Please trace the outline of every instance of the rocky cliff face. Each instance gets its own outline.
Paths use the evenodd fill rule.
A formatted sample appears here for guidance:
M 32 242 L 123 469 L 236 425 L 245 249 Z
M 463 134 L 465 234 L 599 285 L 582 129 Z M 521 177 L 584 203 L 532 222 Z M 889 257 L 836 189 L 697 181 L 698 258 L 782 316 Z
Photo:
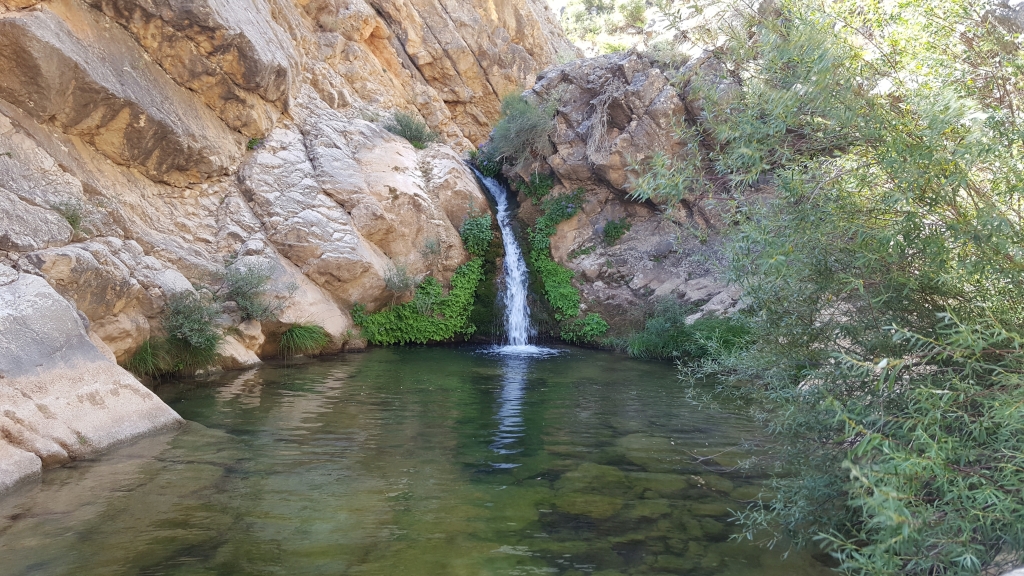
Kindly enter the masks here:
M 681 122 L 698 122 L 701 103 L 688 97 L 687 83 L 674 83 L 642 53 L 630 52 L 579 60 L 544 71 L 526 97 L 539 102 L 558 101 L 553 137 L 554 153 L 512 177 L 527 179 L 532 171 L 551 172 L 559 183 L 553 193 L 580 188 L 586 189 L 586 204 L 576 216 L 560 225 L 551 243 L 554 260 L 577 272 L 576 281 L 581 289 L 586 310 L 599 312 L 619 331 L 639 326 L 643 315 L 655 298 L 670 298 L 701 307 L 699 314 L 731 313 L 741 306 L 739 290 L 724 283 L 716 271 L 722 262 L 721 243 L 722 214 L 702 198 L 691 197 L 671 206 L 630 200 L 629 196 L 637 175 L 632 166 L 641 165 L 659 151 L 668 155 L 701 153 L 679 140 L 677 128 Z M 603 230 L 610 222 L 629 224 L 629 232 L 609 246 Z M 715 62 L 705 58 L 692 61 L 684 74 L 710 74 Z M 536 218 L 536 211 L 526 198 L 521 198 L 525 219 Z
M 160 315 L 169 296 L 210 281 L 228 267 L 260 266 L 271 273 L 269 295 L 280 309 L 273 322 L 242 322 L 229 311 L 218 322 L 234 328 L 220 349 L 223 367 L 242 367 L 276 351 L 277 336 L 292 324 L 320 324 L 340 346 L 359 347 L 348 310 L 357 301 L 375 310 L 394 297 L 385 290 L 386 276 L 396 268 L 446 278 L 467 258 L 457 231 L 469 211 L 486 209 L 486 200 L 459 154 L 485 138 L 503 95 L 532 85 L 537 72 L 563 55 L 575 55 L 543 0 L 131 0 L 0 0 L 0 208 L 0 269 L 14 292 L 28 290 L 67 305 L 74 322 L 49 335 L 75 339 L 90 358 L 78 362 L 40 361 L 34 372 L 21 372 L 7 357 L 28 354 L 5 332 L 0 390 L 9 392 L 30 385 L 53 397 L 115 381 L 130 385 L 131 378 L 112 363 L 126 361 L 147 338 L 160 333 Z M 379 121 L 398 110 L 423 118 L 443 142 L 421 151 L 379 127 Z M 56 464 L 86 452 L 64 449 L 65 456 L 51 458 L 38 442 L 11 443 L 13 423 L 0 420 L 0 450 L 19 449 L 40 461 L 0 475 L 8 480 L 35 466 Z M 32 424 L 31 404 L 0 393 L 0 412 Z M 0 308 L 18 314 L 25 300 L 11 297 Z M 128 425 L 118 439 L 145 431 Z M 46 376 L 53 370 L 68 371 L 70 379 Z M 136 407 L 124 406 L 125 414 L 145 415 Z M 68 419 L 59 421 L 90 438 Z M 97 450 L 110 442 L 88 440 Z

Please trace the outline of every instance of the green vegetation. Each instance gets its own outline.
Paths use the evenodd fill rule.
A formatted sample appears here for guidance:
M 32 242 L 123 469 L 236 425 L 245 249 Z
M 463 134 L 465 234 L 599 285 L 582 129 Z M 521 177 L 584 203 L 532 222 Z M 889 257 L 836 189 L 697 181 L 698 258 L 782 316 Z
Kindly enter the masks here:
M 737 318 L 707 317 L 698 319 L 691 324 L 687 324 L 686 318 L 697 311 L 695 307 L 687 307 L 673 300 L 659 300 L 655 305 L 654 311 L 646 321 L 644 329 L 629 336 L 618 346 L 633 357 L 666 360 L 697 360 L 718 354 L 731 354 L 750 344 L 750 329 L 745 321 Z
M 510 94 L 502 100 L 500 119 L 493 131 L 489 142 L 481 155 L 484 161 L 509 164 L 518 169 L 534 159 L 546 157 L 554 152 L 550 137 L 554 130 L 554 107 L 550 105 L 543 107 L 529 101 L 520 94 Z
M 609 326 L 607 322 L 598 314 L 594 313 L 589 313 L 583 318 L 579 318 L 568 322 L 563 325 L 561 333 L 562 340 L 577 344 L 588 344 L 607 333 Z
M 603 231 L 603 237 L 606 245 L 611 246 L 613 245 L 632 228 L 625 217 L 618 220 L 611 220 L 605 223 Z
M 435 142 L 439 139 L 439 135 L 431 130 L 426 124 L 411 114 L 399 111 L 394 114 L 391 119 L 385 122 L 383 127 L 388 131 L 404 138 L 417 149 L 424 149 L 431 143 Z
M 590 48 L 589 53 L 593 54 L 593 48 L 598 46 L 600 53 L 617 52 L 627 50 L 640 40 L 648 19 L 648 3 L 643 0 L 571 0 L 562 12 L 561 23 L 568 36 L 575 42 Z
M 528 233 L 530 247 L 528 261 L 531 271 L 540 277 L 545 297 L 554 310 L 556 319 L 560 321 L 574 318 L 579 314 L 580 296 L 579 292 L 572 284 L 574 272 L 556 263 L 550 256 L 550 237 L 554 234 L 559 223 L 572 217 L 581 209 L 585 191 L 580 188 L 573 192 L 548 199 L 543 205 L 544 214 L 540 217 Z
M 217 349 L 223 337 L 214 324 L 219 308 L 216 304 L 193 292 L 179 292 L 168 297 L 162 320 L 164 330 L 168 336 L 164 338 L 152 338 L 146 341 L 126 364 L 126 368 L 141 376 L 157 377 L 167 374 L 192 374 L 213 364 L 217 356 Z
M 154 378 L 158 377 L 167 372 L 168 365 L 172 363 L 165 356 L 165 352 L 160 345 L 160 341 L 151 339 L 147 339 L 129 360 L 125 365 L 126 369 L 137 375 Z
M 81 203 L 74 200 L 64 200 L 50 206 L 63 217 L 71 227 L 75 234 L 81 233 L 84 220 L 84 211 Z
M 484 148 L 482 152 L 476 149 L 469 151 L 470 161 L 475 165 L 482 175 L 493 178 L 500 174 L 503 166 L 501 161 L 491 157 L 488 149 Z
M 466 250 L 472 255 L 476 257 L 483 257 L 488 250 L 494 235 L 492 228 L 492 218 L 490 214 L 486 214 L 479 216 L 466 218 L 459 231 Z
M 260 147 L 264 142 L 264 138 L 252 138 L 248 140 L 246 145 L 246 149 L 250 151 L 254 150 Z
M 279 349 L 282 356 L 287 357 L 298 355 L 310 356 L 319 354 L 331 343 L 331 337 L 323 327 L 316 325 L 296 325 L 287 329 L 280 337 Z
M 573 192 L 547 199 L 543 204 L 543 214 L 528 232 L 529 247 L 527 263 L 532 273 L 539 278 L 544 296 L 554 312 L 555 318 L 561 325 L 560 336 L 565 340 L 578 343 L 587 343 L 606 333 L 608 324 L 597 314 L 590 314 L 582 320 L 578 320 L 581 297 L 579 291 L 572 283 L 574 276 L 573 271 L 555 262 L 550 254 L 550 238 L 555 232 L 559 223 L 575 216 L 583 206 L 585 189 L 579 188 Z
M 774 184 L 775 199 L 758 205 L 742 204 L 729 246 L 731 280 L 742 285 L 750 305 L 751 346 L 740 353 L 717 352 L 690 374 L 716 373 L 727 379 L 722 391 L 744 394 L 778 436 L 783 470 L 770 489 L 778 496 L 739 515 L 748 536 L 820 545 L 837 558 L 840 572 L 858 575 L 952 575 L 990 573 L 1024 561 L 1024 289 L 1022 282 L 1024 158 L 1021 39 L 986 14 L 987 3 L 964 0 L 879 3 L 780 1 L 776 18 L 743 11 L 722 31 L 728 40 L 715 51 L 737 82 L 728 102 L 709 103 L 700 120 L 707 163 L 657 159 L 638 185 L 640 196 L 671 201 L 698 194 L 741 197 L 752 185 Z M 717 94 L 714 77 L 695 82 L 693 94 Z
M 525 194 L 535 205 L 540 203 L 550 192 L 554 185 L 554 179 L 549 175 L 535 172 L 531 175 L 529 180 L 520 181 L 517 188 Z
M 428 277 L 418 286 L 413 301 L 390 307 L 377 313 L 367 314 L 363 305 L 356 305 L 353 309 L 353 320 L 363 329 L 362 336 L 372 344 L 383 345 L 438 342 L 448 341 L 458 335 L 470 336 L 476 328 L 468 321 L 478 284 L 483 279 L 483 259 L 476 258 L 458 268 L 452 278 L 450 291 L 445 296 L 441 284 L 436 278 Z
M 399 296 L 408 293 L 416 287 L 416 280 L 408 271 L 408 267 L 402 264 L 390 264 L 385 272 L 384 279 L 386 289 L 396 296 Z
M 222 289 L 217 293 L 220 298 L 229 301 L 234 301 L 238 306 L 243 320 L 257 320 L 262 321 L 272 319 L 278 310 L 276 306 L 266 300 L 266 287 L 272 276 L 269 265 L 260 265 L 243 268 L 236 266 L 228 266 L 221 275 Z

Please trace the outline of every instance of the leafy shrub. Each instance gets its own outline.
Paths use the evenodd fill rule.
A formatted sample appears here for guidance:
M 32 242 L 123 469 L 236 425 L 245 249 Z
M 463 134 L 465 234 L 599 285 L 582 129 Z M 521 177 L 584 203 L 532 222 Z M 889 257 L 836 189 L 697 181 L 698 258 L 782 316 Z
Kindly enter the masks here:
M 554 185 L 554 180 L 550 175 L 534 172 L 527 181 L 521 181 L 517 187 L 535 204 L 540 203 L 550 192 Z
M 246 145 L 246 149 L 250 151 L 259 148 L 264 142 L 264 138 L 252 138 L 248 140 Z
M 608 323 L 598 314 L 594 313 L 590 313 L 581 319 L 576 319 L 565 324 L 562 329 L 561 334 L 562 341 L 563 340 L 577 344 L 585 344 L 590 343 L 602 336 L 608 331 L 609 327 Z
M 480 216 L 467 218 L 460 228 L 460 235 L 467 251 L 475 257 L 483 257 L 489 248 L 493 236 L 492 225 L 492 218 L 490 214 L 485 214 Z
M 223 285 L 219 297 L 229 301 L 233 301 L 238 305 L 243 320 L 257 320 L 262 321 L 272 319 L 278 310 L 276 306 L 266 300 L 266 287 L 272 276 L 269 264 L 262 264 L 243 268 L 235 266 L 229 267 L 222 273 L 221 280 Z
M 160 339 L 147 339 L 127 362 L 124 367 L 135 375 L 155 378 L 167 373 L 173 365 L 173 360 L 168 357 L 166 347 Z
M 389 264 L 388 268 L 385 272 L 384 280 L 386 289 L 396 295 L 404 294 L 412 290 L 416 285 L 416 280 L 408 271 L 407 266 L 400 264 Z
M 79 234 L 82 230 L 82 225 L 84 221 L 83 207 L 81 203 L 73 200 L 64 200 L 54 204 L 51 207 L 60 214 L 67 222 L 71 227 L 74 233 Z
M 527 100 L 521 94 L 511 94 L 502 99 L 501 118 L 495 127 L 486 149 L 485 156 L 490 160 L 507 163 L 519 168 L 534 158 L 546 157 L 553 153 L 554 149 L 549 137 L 554 132 L 553 110 L 539 107 Z
M 550 237 L 554 234 L 559 223 L 572 217 L 582 208 L 585 192 L 582 187 L 573 192 L 548 199 L 543 204 L 544 213 L 528 232 L 530 246 L 528 263 L 531 269 L 540 279 L 545 297 L 554 310 L 556 320 L 562 321 L 574 318 L 579 315 L 580 296 L 579 292 L 572 283 L 574 275 L 573 271 L 556 263 L 550 256 Z
M 704 358 L 716 352 L 730 353 L 750 343 L 751 330 L 746 323 L 737 319 L 725 317 L 703 317 L 688 325 L 685 318 L 696 311 L 691 307 L 684 306 L 672 300 L 661 300 L 656 303 L 654 312 L 646 322 L 643 330 L 628 336 L 625 348 L 629 355 L 636 358 L 667 359 L 686 359 L 691 360 Z
M 152 338 L 146 341 L 125 365 L 127 369 L 140 376 L 157 378 L 166 374 L 191 374 L 212 365 L 217 360 L 217 349 L 223 337 L 213 324 L 219 310 L 216 304 L 204 301 L 198 294 L 191 292 L 180 292 L 169 297 L 163 315 L 163 327 L 167 334 L 166 338 Z
M 196 350 L 192 357 L 201 358 L 204 352 L 212 356 L 223 337 L 215 328 L 214 323 L 219 310 L 216 304 L 206 301 L 196 293 L 184 291 L 171 295 L 168 299 L 162 324 L 170 339 L 178 340 L 184 347 Z
M 778 2 L 779 18 L 745 12 L 742 26 L 715 47 L 725 67 L 743 77 L 724 114 L 712 109 L 701 118 L 704 133 L 716 135 L 706 175 L 700 166 L 670 163 L 637 188 L 671 199 L 690 192 L 685 181 L 742 193 L 761 182 L 775 182 L 774 199 L 746 210 L 727 244 L 731 278 L 742 283 L 750 308 L 754 345 L 737 354 L 715 354 L 697 375 L 713 372 L 727 381 L 720 392 L 747 396 L 776 435 L 777 459 L 785 465 L 771 487 L 776 496 L 771 502 L 755 503 L 739 517 L 747 537 L 822 546 L 835 557 L 840 573 L 862 576 L 912 576 L 997 574 L 1024 560 L 1024 300 L 1019 249 L 1024 243 L 1024 226 L 1018 205 L 1024 180 L 1021 38 L 989 19 L 985 3 L 909 1 L 898 4 Z
M 316 355 L 323 351 L 331 342 L 331 337 L 323 327 L 316 325 L 294 325 L 286 330 L 280 337 L 279 349 L 282 356 L 287 357 L 298 355 Z
M 420 284 L 412 301 L 367 315 L 363 306 L 357 304 L 352 311 L 354 322 L 363 328 L 363 335 L 371 344 L 384 345 L 449 341 L 457 335 L 471 335 L 476 329 L 468 320 L 473 306 L 476 289 L 483 276 L 483 259 L 476 258 L 458 268 L 452 278 L 449 293 L 444 295 L 442 286 L 436 278 L 428 277 Z
M 606 245 L 610 246 L 613 245 L 624 235 L 631 229 L 631 225 L 625 217 L 618 220 L 611 220 L 605 223 L 603 231 L 603 237 Z
M 385 122 L 383 127 L 388 131 L 404 138 L 417 149 L 423 149 L 439 139 L 439 135 L 431 130 L 426 124 L 411 114 L 399 111 L 395 113 L 391 119 Z

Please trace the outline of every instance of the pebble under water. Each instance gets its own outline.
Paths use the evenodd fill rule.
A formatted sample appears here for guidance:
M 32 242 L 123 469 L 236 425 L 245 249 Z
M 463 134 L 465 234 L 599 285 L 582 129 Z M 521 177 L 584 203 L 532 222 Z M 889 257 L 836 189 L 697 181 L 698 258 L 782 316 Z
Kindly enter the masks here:
M 830 572 L 809 555 L 732 541 L 729 509 L 741 508 L 759 492 L 758 477 L 734 467 L 763 432 L 746 417 L 690 404 L 670 365 L 635 361 L 614 355 L 573 349 L 552 357 L 501 356 L 472 348 L 390 348 L 318 360 L 266 365 L 259 369 L 162 386 L 156 391 L 190 423 L 184 431 L 144 439 L 97 459 L 46 472 L 38 485 L 28 486 L 0 499 L 0 574 L 7 575 L 480 575 L 816 575 Z

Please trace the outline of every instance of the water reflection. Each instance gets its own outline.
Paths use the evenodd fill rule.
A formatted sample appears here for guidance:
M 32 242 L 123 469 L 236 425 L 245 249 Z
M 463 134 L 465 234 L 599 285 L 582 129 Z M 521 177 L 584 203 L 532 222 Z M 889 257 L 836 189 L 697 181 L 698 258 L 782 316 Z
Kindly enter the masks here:
M 500 455 L 509 455 L 518 453 L 522 451 L 522 447 L 517 447 L 516 443 L 524 434 L 525 428 L 522 409 L 527 387 L 526 379 L 532 358 L 522 356 L 507 356 L 502 358 L 501 364 L 502 370 L 501 391 L 498 401 L 497 413 L 494 418 L 498 423 L 498 427 L 493 440 L 489 448 Z M 513 468 L 520 465 L 516 463 L 491 463 L 496 468 Z

